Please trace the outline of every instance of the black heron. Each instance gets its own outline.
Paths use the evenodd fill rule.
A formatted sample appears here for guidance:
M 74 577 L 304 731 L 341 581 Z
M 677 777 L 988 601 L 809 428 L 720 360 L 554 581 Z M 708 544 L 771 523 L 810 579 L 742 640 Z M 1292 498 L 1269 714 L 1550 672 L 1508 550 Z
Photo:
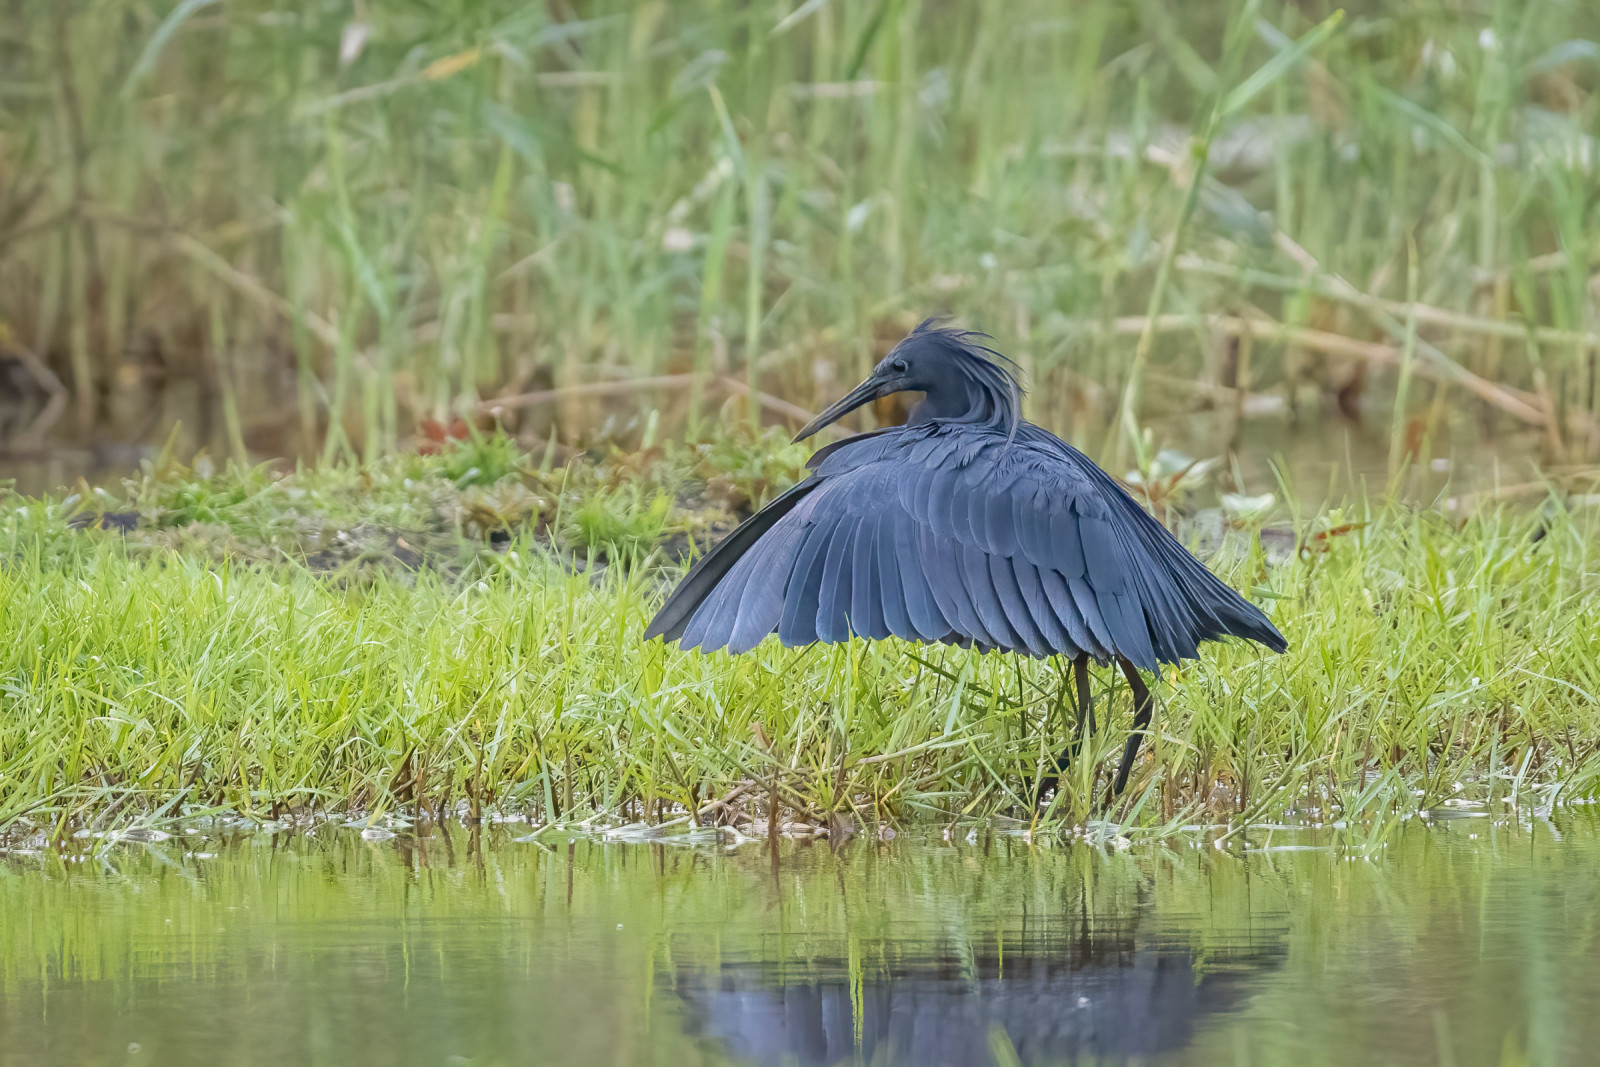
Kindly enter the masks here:
M 867 379 L 799 432 L 800 441 L 874 399 L 905 390 L 922 393 L 906 424 L 857 435 L 821 448 L 809 461 L 810 476 L 757 512 L 698 561 L 651 621 L 645 636 L 678 641 L 682 647 L 745 652 L 775 631 L 785 646 L 894 637 L 1073 660 L 1078 712 L 1077 746 L 1094 727 L 1088 680 L 1088 660 L 1118 663 L 1134 695 L 1135 717 L 1111 791 L 1121 793 L 1152 715 L 1152 699 L 1139 673 L 1198 656 L 1199 642 L 1241 636 L 1283 653 L 1288 643 L 1262 612 L 1212 574 L 1105 472 L 1060 438 L 1020 418 L 1021 391 L 1014 364 L 985 345 L 987 335 L 935 325 L 930 319 L 897 344 Z

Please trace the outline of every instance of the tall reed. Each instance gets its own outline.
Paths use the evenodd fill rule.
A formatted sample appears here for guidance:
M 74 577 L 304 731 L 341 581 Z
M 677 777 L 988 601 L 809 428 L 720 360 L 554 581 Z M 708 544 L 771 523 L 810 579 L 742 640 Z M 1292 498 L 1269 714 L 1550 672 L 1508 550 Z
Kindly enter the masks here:
M 1033 372 L 1040 417 L 1097 451 L 1113 439 L 1121 397 L 1130 426 L 1205 406 L 1249 414 L 1275 396 L 1293 413 L 1325 396 L 1375 408 L 1412 453 L 1444 407 L 1471 407 L 1492 427 L 1532 427 L 1550 459 L 1583 457 L 1600 449 L 1595 178 L 1600 8 L 1492 1 L 1466 9 L 1409 0 L 1356 9 L 1335 28 L 1328 5 L 1024 0 L 997 6 L 899 0 L 860 4 L 461 1 L 419 5 L 263 0 L 11 0 L 0 12 L 0 313 L 13 347 L 37 353 L 73 394 L 55 437 L 162 441 L 173 422 L 218 454 L 364 456 L 394 448 L 422 422 L 470 412 L 482 397 L 617 376 L 704 370 L 810 405 L 832 393 L 920 315 L 947 310 L 988 329 Z M 593 401 L 567 396 L 552 431 L 566 441 L 611 434 Z M 692 396 L 654 392 L 641 401 L 681 420 L 708 412 L 697 385 Z M 1402 359 L 1409 305 L 1419 303 L 1414 359 Z M 1390 421 L 1402 361 L 1418 379 Z

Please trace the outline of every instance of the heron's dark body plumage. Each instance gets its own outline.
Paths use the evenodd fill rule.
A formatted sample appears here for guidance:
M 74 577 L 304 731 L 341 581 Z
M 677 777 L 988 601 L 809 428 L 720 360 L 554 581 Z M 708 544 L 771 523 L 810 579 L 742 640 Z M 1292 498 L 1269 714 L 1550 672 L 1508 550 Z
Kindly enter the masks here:
M 925 393 L 907 424 L 850 438 L 820 449 L 808 464 L 812 474 L 745 522 L 697 563 L 652 621 L 646 634 L 704 650 L 748 651 L 773 632 L 787 646 L 893 636 L 1047 657 L 1122 661 L 1125 672 L 1196 657 L 1201 642 L 1242 636 L 1281 653 L 1287 642 L 1262 612 L 1215 577 L 1101 469 L 1070 445 L 1019 417 L 1020 390 L 1009 364 L 978 342 L 981 335 L 923 325 L 892 351 L 867 380 L 802 432 L 803 437 L 877 396 L 908 389 Z
M 653 620 L 646 636 L 677 640 L 685 648 L 746 652 L 774 631 L 788 647 L 860 637 L 954 643 L 1043 657 L 1084 653 L 1101 662 L 1121 656 L 1144 671 L 1197 656 L 1198 643 L 1235 635 L 1282 652 L 1286 642 L 1260 610 L 1222 583 L 1092 461 L 1047 431 L 1024 421 L 1011 422 L 1002 402 L 994 418 L 977 421 L 936 418 L 847 439 L 819 451 L 810 462 L 811 475 L 742 525 L 699 562 Z

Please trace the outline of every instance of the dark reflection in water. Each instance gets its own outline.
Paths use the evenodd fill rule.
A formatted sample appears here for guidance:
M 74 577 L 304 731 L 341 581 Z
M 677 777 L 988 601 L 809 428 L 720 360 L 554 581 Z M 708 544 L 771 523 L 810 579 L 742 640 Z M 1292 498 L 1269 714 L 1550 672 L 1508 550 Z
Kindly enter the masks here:
M 1141 937 L 1130 927 L 1067 938 L 1044 936 L 1011 943 L 995 940 L 965 949 L 889 945 L 894 962 L 854 963 L 848 958 L 817 959 L 802 968 L 782 968 L 755 958 L 724 963 L 718 971 L 678 973 L 677 990 L 685 1006 L 686 1028 L 735 1057 L 763 1065 L 818 1067 L 856 1060 L 881 1064 L 954 1065 L 993 1062 L 994 1043 L 1008 1040 L 1022 1064 L 1091 1057 L 1118 1060 L 1183 1049 L 1207 1017 L 1236 1010 L 1256 984 L 1252 977 L 1280 966 L 1286 953 L 1281 940 L 1258 946 L 1235 941 L 1225 954 L 1199 958 L 1195 949 L 1182 941 Z
M 299 835 L 187 834 L 166 842 L 68 851 L 0 851 L 0 1067 L 52 1064 L 505 1067 L 512 1065 L 910 1065 L 1091 1063 L 1518 1067 L 1591 1063 L 1600 1041 L 1600 813 L 1584 808 L 1521 824 L 1487 817 L 1394 832 L 1368 863 L 1334 834 L 1268 832 L 1228 853 L 1186 841 L 1108 853 L 1088 848 L 1044 848 L 995 835 L 970 848 L 919 840 L 763 849 L 511 841 L 509 831 L 442 829 L 376 842 L 330 826 Z

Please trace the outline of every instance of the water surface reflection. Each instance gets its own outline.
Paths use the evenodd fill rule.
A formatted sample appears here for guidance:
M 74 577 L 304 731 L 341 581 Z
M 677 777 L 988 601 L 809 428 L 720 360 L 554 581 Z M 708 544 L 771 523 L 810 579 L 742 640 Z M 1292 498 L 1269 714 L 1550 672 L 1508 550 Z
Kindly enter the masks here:
M 599 844 L 572 838 L 517 843 L 505 829 L 440 831 L 369 842 L 350 830 L 255 835 L 203 833 L 98 852 L 0 852 L 0 1064 L 387 1064 L 467 1067 L 521 1064 L 1110 1064 L 1560 1064 L 1589 1062 L 1600 1040 L 1600 820 L 1580 809 L 1523 825 L 1486 818 L 1401 831 L 1368 863 L 1336 836 L 1305 836 L 1225 853 L 1187 841 L 1109 853 L 990 837 L 972 847 L 906 840 L 781 848 Z
M 1188 1046 L 1206 1017 L 1237 1010 L 1254 985 L 1254 977 L 1280 965 L 1286 952 L 1281 937 L 1260 945 L 1235 942 L 1224 952 L 1200 959 L 1194 945 L 1110 926 L 1069 937 L 1041 935 L 1008 942 L 992 937 L 972 945 L 891 944 L 874 946 L 878 961 L 844 958 L 814 959 L 797 968 L 760 957 L 725 963 L 716 971 L 682 973 L 677 980 L 690 1032 L 713 1040 L 734 1057 L 759 1065 L 813 1067 L 849 1062 L 960 1065 L 991 1062 L 996 1041 L 1008 1041 L 1022 1063 L 1072 1061 L 1085 1056 L 1116 1061 L 1178 1050 Z

